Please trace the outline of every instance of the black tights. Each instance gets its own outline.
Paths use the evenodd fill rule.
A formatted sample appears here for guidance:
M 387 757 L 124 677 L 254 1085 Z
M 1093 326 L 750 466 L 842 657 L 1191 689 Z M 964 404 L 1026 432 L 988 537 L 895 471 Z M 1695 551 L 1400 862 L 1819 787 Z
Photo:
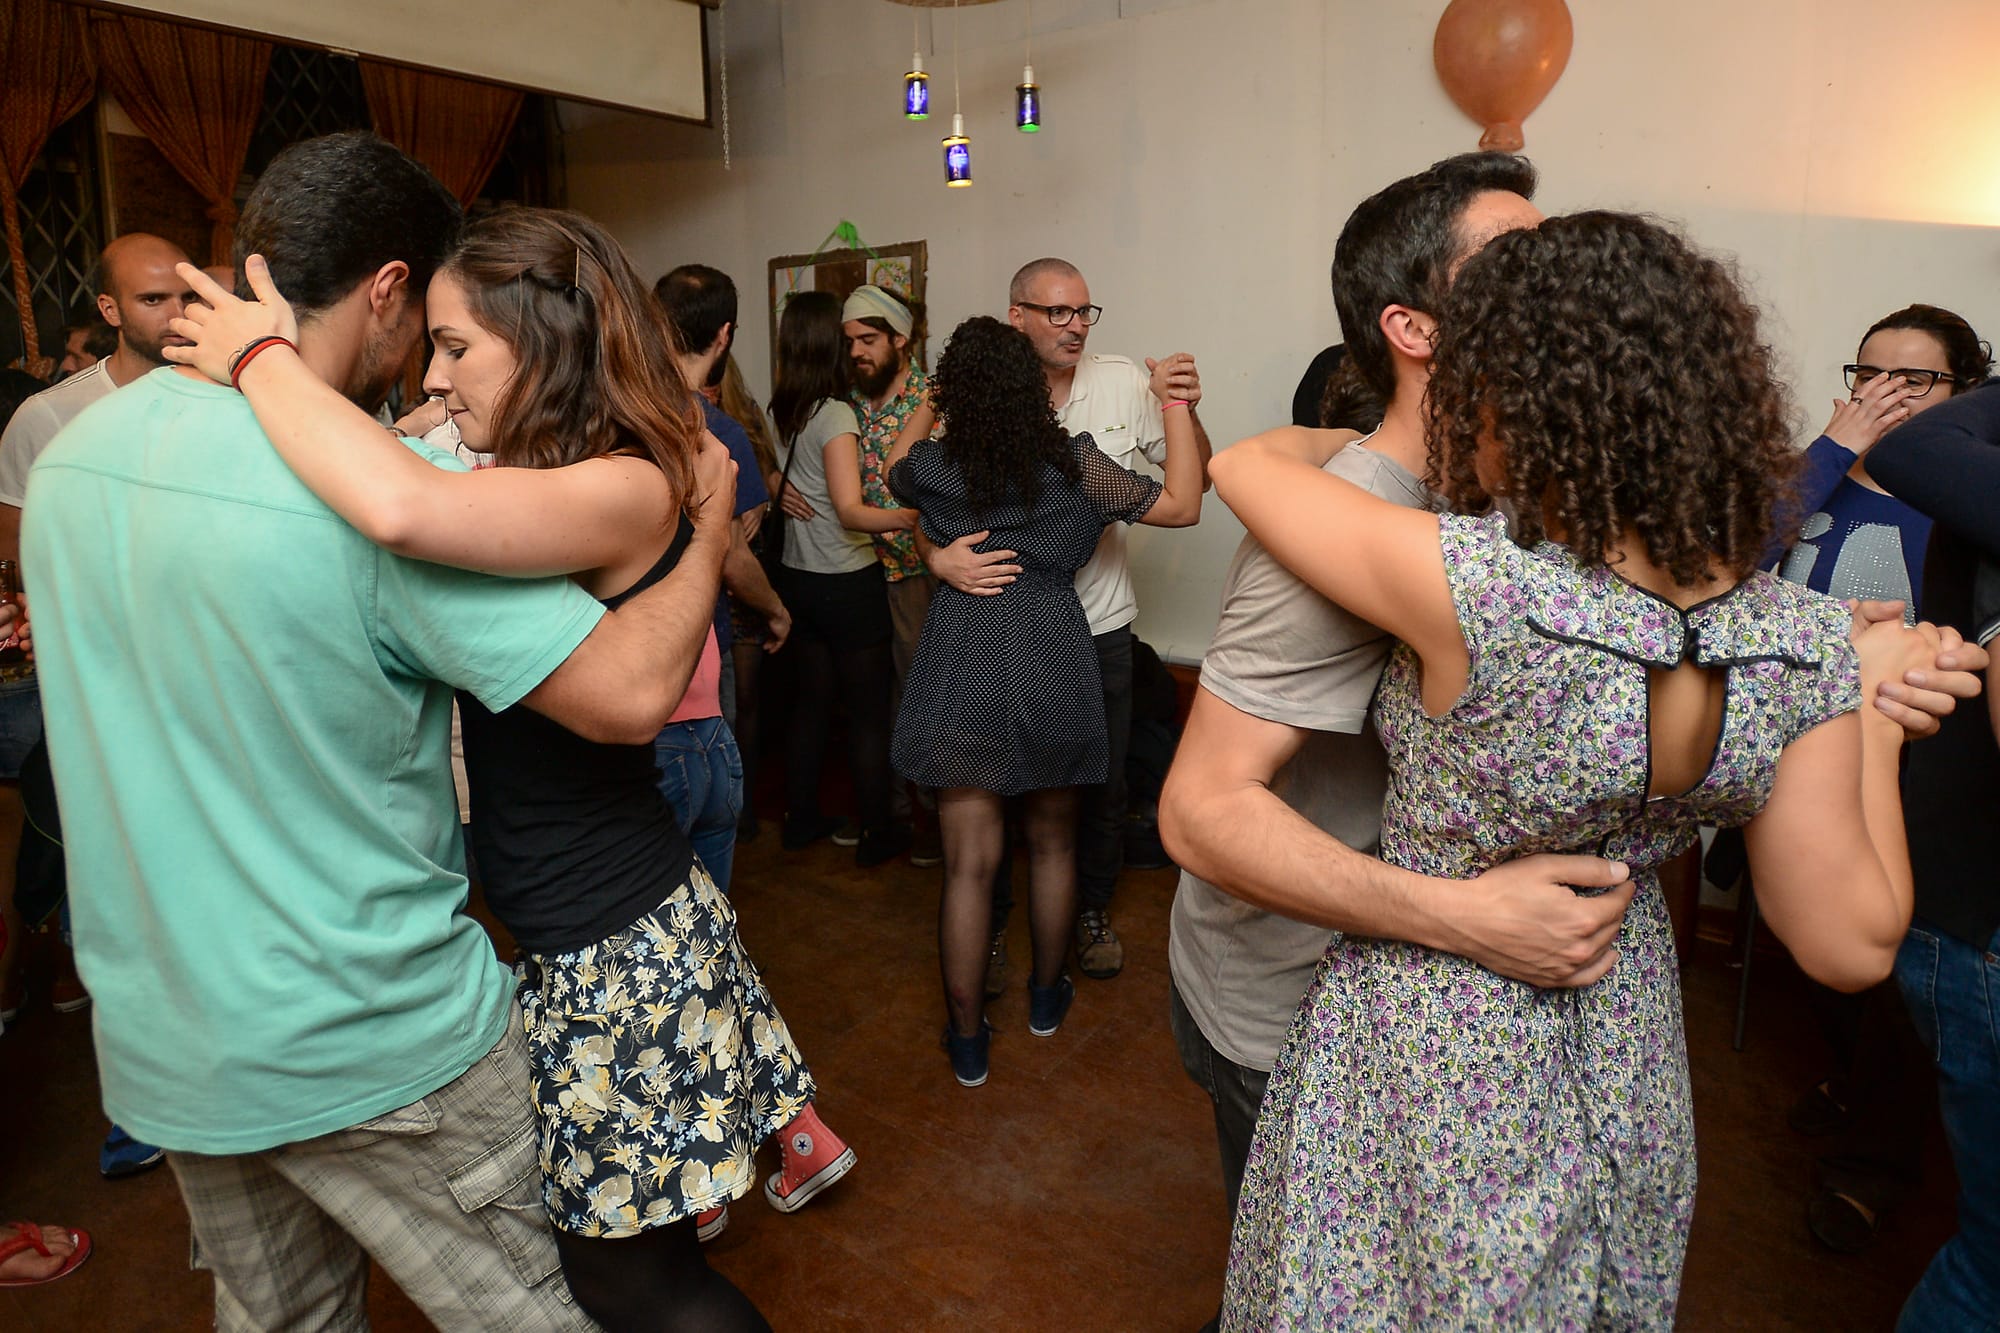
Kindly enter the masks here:
M 702 1253 L 695 1219 L 689 1218 L 624 1239 L 586 1238 L 558 1229 L 554 1232 L 565 1278 L 580 1307 L 609 1333 L 769 1333 L 770 1327 L 749 1299 L 730 1281 L 709 1267 Z
M 991 792 L 970 788 L 954 788 L 939 792 L 938 809 L 945 854 L 945 877 L 939 931 L 941 964 L 948 1011 L 959 1035 L 975 1035 L 983 1018 L 985 974 L 989 950 L 993 876 L 1006 838 L 1004 799 Z M 1076 914 L 1075 846 L 1077 799 L 1076 788 L 1054 788 L 1027 793 L 1022 801 L 1030 864 L 1030 917 L 1033 948 L 1033 985 L 1047 987 L 1056 984 L 1063 967 Z
M 893 722 L 889 705 L 893 668 L 888 640 L 864 647 L 836 647 L 802 627 L 794 630 L 793 702 L 787 741 L 787 816 L 806 820 L 818 816 L 821 767 L 837 702 L 845 705 L 851 769 L 859 824 L 869 831 L 890 823 L 890 745 Z

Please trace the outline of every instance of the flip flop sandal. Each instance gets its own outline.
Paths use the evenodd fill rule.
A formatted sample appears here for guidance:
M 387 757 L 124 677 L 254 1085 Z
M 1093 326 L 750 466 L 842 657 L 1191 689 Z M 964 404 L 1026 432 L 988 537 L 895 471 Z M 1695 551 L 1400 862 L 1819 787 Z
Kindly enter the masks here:
M 0 1278 L 0 1288 L 16 1288 L 45 1284 L 64 1277 L 82 1265 L 92 1252 L 91 1236 L 81 1229 L 64 1228 L 76 1248 L 56 1271 L 38 1278 Z M 14 1236 L 0 1241 L 0 1261 L 31 1249 L 47 1257 L 53 1253 L 42 1240 L 42 1227 L 26 1222 L 7 1224 Z
M 1871 1246 L 1877 1234 L 1878 1216 L 1876 1212 L 1846 1193 L 1825 1189 L 1816 1194 L 1808 1203 L 1808 1223 L 1814 1237 L 1833 1252 L 1850 1255 L 1861 1253 Z

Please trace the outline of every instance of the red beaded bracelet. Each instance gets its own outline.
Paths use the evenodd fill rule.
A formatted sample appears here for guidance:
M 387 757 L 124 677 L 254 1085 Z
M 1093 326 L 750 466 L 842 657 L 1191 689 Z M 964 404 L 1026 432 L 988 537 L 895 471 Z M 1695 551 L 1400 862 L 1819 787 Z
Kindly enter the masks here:
M 275 345 L 284 345 L 297 352 L 297 345 L 289 339 L 278 335 L 269 335 L 252 340 L 236 353 L 229 368 L 231 384 L 240 390 L 240 377 L 249 364 L 260 354 Z

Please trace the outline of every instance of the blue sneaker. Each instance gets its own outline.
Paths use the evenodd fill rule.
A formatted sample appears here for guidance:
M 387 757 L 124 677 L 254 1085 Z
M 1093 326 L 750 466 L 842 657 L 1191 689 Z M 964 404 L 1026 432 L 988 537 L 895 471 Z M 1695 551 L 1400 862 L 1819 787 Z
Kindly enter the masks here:
M 156 1167 L 164 1160 L 164 1152 L 162 1148 L 135 1140 L 121 1127 L 114 1124 L 100 1149 L 100 1171 L 104 1178 L 114 1180 L 138 1175 Z
M 973 1037 L 960 1037 L 948 1023 L 944 1030 L 942 1043 L 949 1055 L 954 1075 L 961 1086 L 974 1087 L 983 1085 L 988 1075 L 991 1026 L 982 1019 L 980 1030 Z
M 1029 1031 L 1037 1037 L 1051 1037 L 1058 1031 L 1075 996 L 1074 984 L 1067 973 L 1060 975 L 1055 985 L 1046 988 L 1029 985 L 1030 1007 Z

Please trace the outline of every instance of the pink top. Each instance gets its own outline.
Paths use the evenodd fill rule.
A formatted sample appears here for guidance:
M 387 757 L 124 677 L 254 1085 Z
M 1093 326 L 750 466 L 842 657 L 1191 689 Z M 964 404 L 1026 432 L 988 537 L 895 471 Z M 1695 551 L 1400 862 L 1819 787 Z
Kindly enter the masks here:
M 679 706 L 669 719 L 667 725 L 721 716 L 719 696 L 721 664 L 718 642 L 711 626 L 695 670 Z

